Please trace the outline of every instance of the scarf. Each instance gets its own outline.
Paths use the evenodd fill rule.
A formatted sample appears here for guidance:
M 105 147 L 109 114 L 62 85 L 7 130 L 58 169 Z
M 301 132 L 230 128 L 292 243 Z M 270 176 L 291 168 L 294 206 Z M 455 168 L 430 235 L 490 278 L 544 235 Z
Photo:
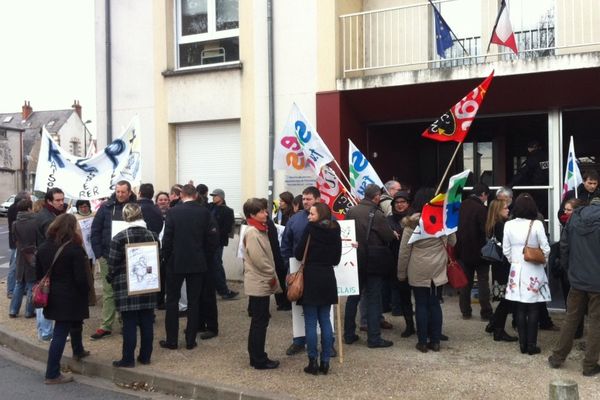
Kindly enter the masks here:
M 56 216 L 58 216 L 64 213 L 65 210 L 59 210 L 55 208 L 51 205 L 47 203 L 45 203 L 44 206 L 45 208 Z
M 259 231 L 266 232 L 268 231 L 268 229 L 267 225 L 260 222 L 251 217 L 247 219 L 247 222 L 249 226 L 252 226 L 259 230 Z

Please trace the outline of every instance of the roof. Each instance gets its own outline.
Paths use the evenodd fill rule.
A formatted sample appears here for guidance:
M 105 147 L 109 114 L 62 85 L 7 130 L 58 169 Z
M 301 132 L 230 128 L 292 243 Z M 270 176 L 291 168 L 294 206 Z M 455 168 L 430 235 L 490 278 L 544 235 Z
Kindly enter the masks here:
M 0 113 L 0 122 L 3 128 L 10 129 L 24 130 L 23 140 L 24 150 L 24 155 L 29 155 L 35 141 L 40 135 L 42 126 L 45 126 L 49 133 L 57 133 L 75 111 L 74 109 L 68 109 L 66 110 L 33 111 L 27 120 L 23 121 L 21 112 L 13 113 Z

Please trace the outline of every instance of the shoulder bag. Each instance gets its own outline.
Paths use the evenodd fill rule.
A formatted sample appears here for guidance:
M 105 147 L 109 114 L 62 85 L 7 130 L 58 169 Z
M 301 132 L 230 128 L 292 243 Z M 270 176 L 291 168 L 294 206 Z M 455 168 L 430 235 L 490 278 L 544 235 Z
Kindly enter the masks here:
M 487 239 L 486 243 L 481 249 L 481 258 L 489 262 L 494 263 L 498 263 L 503 261 L 504 256 L 501 248 L 494 235 L 492 237 Z
M 523 250 L 524 260 L 532 263 L 541 264 L 546 264 L 546 259 L 540 247 L 528 247 L 528 241 L 534 221 L 532 219 L 529 226 L 528 232 Z
M 287 297 L 290 302 L 294 302 L 299 300 L 303 294 L 304 283 L 303 278 L 303 271 L 306 260 L 307 254 L 308 249 L 310 241 L 310 236 L 309 234 L 307 241 L 304 251 L 303 258 L 300 266 L 297 272 L 291 273 L 286 276 Z
M 369 221 L 367 229 L 366 244 L 367 265 L 366 272 L 368 275 L 385 276 L 390 274 L 394 265 L 394 258 L 390 248 L 388 246 L 376 245 L 369 245 L 369 239 L 375 214 L 377 207 L 374 207 L 369 214 Z
M 468 284 L 468 279 L 462 267 L 455 257 L 454 254 L 454 248 L 446 243 L 445 246 L 448 258 L 447 271 L 448 282 L 451 287 L 455 289 L 460 289 L 466 287 Z
M 65 247 L 71 241 L 69 240 L 59 247 L 50 266 L 50 267 L 42 279 L 32 287 L 32 302 L 35 308 L 42 308 L 48 306 L 48 298 L 50 291 L 50 278 L 54 264 Z

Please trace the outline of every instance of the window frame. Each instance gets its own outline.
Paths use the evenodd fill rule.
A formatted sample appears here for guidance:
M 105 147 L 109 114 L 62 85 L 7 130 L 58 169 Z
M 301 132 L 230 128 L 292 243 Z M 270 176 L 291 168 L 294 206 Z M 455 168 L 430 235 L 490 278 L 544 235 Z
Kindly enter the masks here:
M 184 0 L 176 0 L 174 3 L 176 20 L 175 23 L 175 65 L 177 70 L 185 70 L 226 65 L 238 64 L 240 60 L 226 61 L 221 63 L 201 64 L 190 66 L 180 66 L 180 46 L 184 44 L 208 42 L 230 38 L 239 37 L 239 0 L 238 1 L 238 28 L 232 29 L 227 29 L 219 31 L 216 30 L 216 0 L 207 0 L 207 20 L 208 32 L 190 35 L 182 35 L 182 9 L 181 2 Z

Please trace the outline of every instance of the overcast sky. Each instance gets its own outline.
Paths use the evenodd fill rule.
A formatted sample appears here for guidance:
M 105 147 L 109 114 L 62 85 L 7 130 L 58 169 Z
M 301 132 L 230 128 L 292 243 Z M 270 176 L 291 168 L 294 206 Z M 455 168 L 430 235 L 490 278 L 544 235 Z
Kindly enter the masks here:
M 95 134 L 96 129 L 94 23 L 94 0 L 0 0 L 0 112 L 19 112 L 25 100 L 29 100 L 34 111 L 65 109 L 69 109 L 75 99 L 79 100 L 83 110 L 83 120 L 93 120 L 88 126 L 91 132 Z

